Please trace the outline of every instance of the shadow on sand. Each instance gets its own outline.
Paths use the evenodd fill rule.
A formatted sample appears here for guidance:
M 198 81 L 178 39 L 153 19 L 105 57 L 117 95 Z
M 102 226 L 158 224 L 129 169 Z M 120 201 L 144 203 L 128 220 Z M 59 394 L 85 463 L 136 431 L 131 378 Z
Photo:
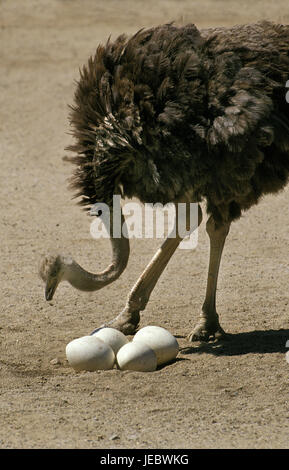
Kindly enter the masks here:
M 267 353 L 284 353 L 289 350 L 286 347 L 286 343 L 289 339 L 289 329 L 282 329 L 280 330 L 259 330 L 235 334 L 229 334 L 227 340 L 208 342 L 209 343 L 201 342 L 188 347 L 181 348 L 180 353 L 184 355 L 198 353 L 198 354 L 203 353 L 217 355 L 224 355 L 229 356 L 256 353 L 266 354 Z

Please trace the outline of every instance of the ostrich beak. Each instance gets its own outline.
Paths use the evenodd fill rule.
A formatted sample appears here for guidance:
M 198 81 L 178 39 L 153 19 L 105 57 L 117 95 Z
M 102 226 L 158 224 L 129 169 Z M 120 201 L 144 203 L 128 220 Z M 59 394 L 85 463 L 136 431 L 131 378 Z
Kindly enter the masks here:
M 48 301 L 52 300 L 57 287 L 58 283 L 56 279 L 51 279 L 53 280 L 48 280 L 45 287 L 45 299 Z

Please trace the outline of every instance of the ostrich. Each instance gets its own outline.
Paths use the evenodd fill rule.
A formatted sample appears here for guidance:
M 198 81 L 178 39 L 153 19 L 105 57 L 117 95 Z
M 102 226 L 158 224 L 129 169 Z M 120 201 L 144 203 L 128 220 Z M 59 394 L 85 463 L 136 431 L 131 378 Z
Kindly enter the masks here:
M 111 206 L 114 193 L 129 198 L 135 197 L 144 203 L 205 203 L 207 216 L 206 229 L 210 242 L 210 253 L 206 294 L 199 320 L 187 338 L 191 341 L 225 337 L 216 309 L 216 291 L 219 268 L 224 244 L 232 222 L 240 218 L 241 214 L 259 201 L 265 193 L 275 193 L 285 187 L 289 176 L 289 104 L 285 101 L 286 90 L 285 85 L 289 76 L 289 26 L 275 24 L 267 21 L 255 24 L 204 30 L 199 30 L 192 24 L 180 27 L 170 24 L 140 31 L 131 37 L 123 35 L 98 47 L 95 54 L 81 70 L 75 93 L 75 102 L 70 115 L 75 143 L 68 148 L 75 153 L 70 159 L 77 166 L 70 183 L 82 205 L 94 215 L 98 215 L 97 203 L 103 202 Z M 129 256 L 129 240 L 122 235 L 119 239 L 111 236 L 112 262 L 103 272 L 95 274 L 86 271 L 71 257 L 66 255 L 46 256 L 41 263 L 40 274 L 46 284 L 45 293 L 47 300 L 51 300 L 59 283 L 65 280 L 78 289 L 86 291 L 98 290 L 117 279 L 126 267 Z M 181 241 L 180 236 L 165 240 L 132 289 L 122 312 L 108 324 L 128 334 L 136 332 L 140 319 L 140 311 L 144 310 L 154 286 Z M 199 225 L 202 220 L 202 212 L 199 205 Z

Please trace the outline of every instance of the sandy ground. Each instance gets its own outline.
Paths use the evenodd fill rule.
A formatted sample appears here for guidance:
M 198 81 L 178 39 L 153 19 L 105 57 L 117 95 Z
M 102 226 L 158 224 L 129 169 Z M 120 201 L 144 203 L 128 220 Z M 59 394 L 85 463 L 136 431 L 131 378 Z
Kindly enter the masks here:
M 225 247 L 218 289 L 218 306 L 223 328 L 234 335 L 224 344 L 188 343 L 185 338 L 197 320 L 204 297 L 208 259 L 208 239 L 203 225 L 199 231 L 199 243 L 196 251 L 177 251 L 160 280 L 142 317 L 141 325 L 154 324 L 167 328 L 177 337 L 181 350 L 175 362 L 152 373 L 122 372 L 117 370 L 75 373 L 65 360 L 65 346 L 71 339 L 87 334 L 95 327 L 114 316 L 123 308 L 129 290 L 159 245 L 160 240 L 132 240 L 129 266 L 120 279 L 100 292 L 92 294 L 80 293 L 64 282 L 59 288 L 52 302 L 45 302 L 42 281 L 38 278 L 37 268 L 40 257 L 54 248 L 70 253 L 87 269 L 97 271 L 106 266 L 110 257 L 110 246 L 107 240 L 94 241 L 89 234 L 89 219 L 76 205 L 67 187 L 67 179 L 71 173 L 71 165 L 62 160 L 66 147 L 70 142 L 67 105 L 71 103 L 79 68 L 94 51 L 99 42 L 123 32 L 133 32 L 140 28 L 175 20 L 179 23 L 193 22 L 199 27 L 246 22 L 266 18 L 289 23 L 289 1 L 151 1 L 111 0 L 1 0 L 0 5 L 0 180 L 1 235 L 0 412 L 0 448 L 194 448 L 288 448 L 288 385 L 289 365 L 285 359 L 285 344 L 289 337 L 288 254 L 289 246 L 288 190 L 264 200 L 233 225 Z

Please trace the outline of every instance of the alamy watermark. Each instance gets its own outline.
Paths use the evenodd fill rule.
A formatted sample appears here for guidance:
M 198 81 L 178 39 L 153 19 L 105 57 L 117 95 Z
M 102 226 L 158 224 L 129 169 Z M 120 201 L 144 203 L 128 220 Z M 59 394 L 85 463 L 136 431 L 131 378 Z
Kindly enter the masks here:
M 179 246 L 182 249 L 192 249 L 196 248 L 198 241 L 198 203 L 190 203 L 188 212 L 188 204 L 184 203 L 178 203 L 176 208 L 175 204 L 170 203 L 163 205 L 159 203 L 154 204 L 148 203 L 142 204 L 135 202 L 131 202 L 125 203 L 120 210 L 120 195 L 114 195 L 112 210 L 106 203 L 97 203 L 91 209 L 91 215 L 97 216 L 91 224 L 90 229 L 91 236 L 96 239 L 101 238 L 110 238 L 111 234 L 113 238 L 119 238 L 122 236 L 128 238 L 174 238 L 178 235 L 182 240 Z M 125 217 L 125 223 L 122 222 L 121 211 Z M 112 219 L 112 228 L 110 225 Z

